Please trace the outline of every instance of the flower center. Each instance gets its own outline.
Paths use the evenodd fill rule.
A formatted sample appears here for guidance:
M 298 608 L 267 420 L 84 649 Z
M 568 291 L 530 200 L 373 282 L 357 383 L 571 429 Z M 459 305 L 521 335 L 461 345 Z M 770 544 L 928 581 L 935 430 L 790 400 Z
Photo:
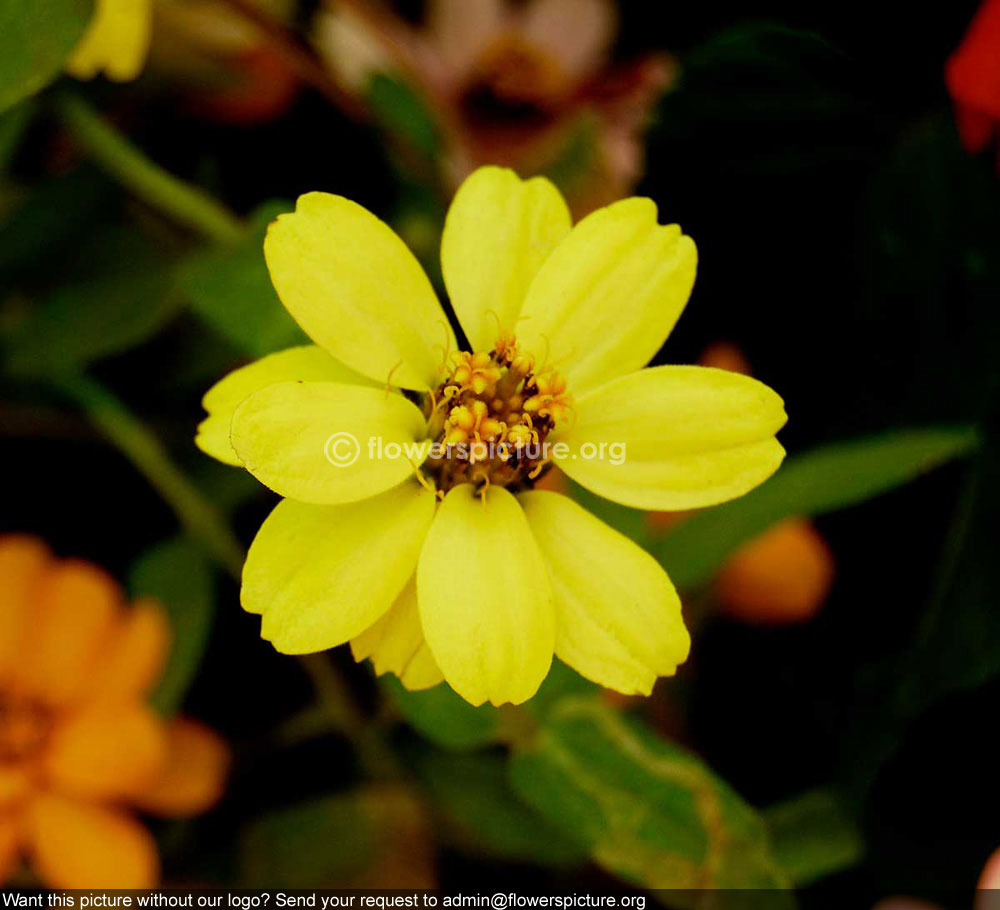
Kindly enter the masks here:
M 501 338 L 490 352 L 458 352 L 452 356 L 451 373 L 425 402 L 430 437 L 437 443 L 425 465 L 443 494 L 459 483 L 473 483 L 483 487 L 496 484 L 506 487 L 519 487 L 538 477 L 548 462 L 547 438 L 555 426 L 569 418 L 572 402 L 563 376 L 551 368 L 536 369 L 533 359 L 519 351 L 513 337 Z
M 33 755 L 42 749 L 48 736 L 51 725 L 50 712 L 42 705 L 34 701 L 0 692 L 0 763 L 18 761 Z

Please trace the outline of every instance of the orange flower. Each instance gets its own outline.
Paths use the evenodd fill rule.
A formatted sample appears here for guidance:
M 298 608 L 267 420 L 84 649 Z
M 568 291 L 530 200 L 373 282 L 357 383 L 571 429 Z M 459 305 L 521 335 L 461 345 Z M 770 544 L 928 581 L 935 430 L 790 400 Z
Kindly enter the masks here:
M 731 617 L 749 623 L 774 625 L 803 622 L 813 617 L 825 602 L 833 582 L 835 566 L 830 547 L 807 519 L 793 518 L 781 522 L 737 549 L 729 558 L 718 575 L 715 592 L 722 611 Z M 718 342 L 708 347 L 699 359 L 701 365 L 750 375 L 750 366 L 745 356 L 737 346 L 727 342 Z M 687 513 L 652 512 L 646 517 L 651 531 L 663 533 L 683 519 Z
M 963 145 L 972 155 L 984 151 L 1000 134 L 1000 0 L 984 0 L 968 29 L 961 44 L 948 60 L 945 71 L 946 83 L 955 107 L 956 122 Z
M 162 609 L 152 600 L 138 600 L 128 609 L 119 586 L 101 569 L 80 560 L 56 560 L 40 540 L 20 535 L 0 538 L 0 884 L 14 872 L 21 858 L 27 859 L 40 881 L 52 888 L 141 888 L 154 886 L 158 879 L 158 857 L 154 839 L 130 810 L 137 809 L 171 818 L 204 812 L 220 797 L 229 759 L 227 746 L 213 732 L 189 720 L 166 721 L 147 704 L 147 696 L 162 672 L 169 647 L 169 627 Z

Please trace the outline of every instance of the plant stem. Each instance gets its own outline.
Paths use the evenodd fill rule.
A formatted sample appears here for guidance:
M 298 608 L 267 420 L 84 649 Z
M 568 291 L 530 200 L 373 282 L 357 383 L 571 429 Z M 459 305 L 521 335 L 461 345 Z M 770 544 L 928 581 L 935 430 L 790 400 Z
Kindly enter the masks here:
M 82 408 L 92 422 L 129 460 L 157 491 L 173 510 L 184 528 L 201 542 L 220 565 L 236 578 L 240 577 L 244 556 L 241 546 L 221 516 L 175 464 L 154 434 L 109 390 L 91 378 L 77 374 L 56 381 L 59 390 Z
M 173 176 L 148 158 L 79 95 L 63 92 L 53 97 L 54 110 L 62 123 L 95 162 L 146 203 L 186 227 L 196 231 L 212 241 L 224 244 L 235 243 L 244 235 L 244 228 L 239 218 L 207 193 Z

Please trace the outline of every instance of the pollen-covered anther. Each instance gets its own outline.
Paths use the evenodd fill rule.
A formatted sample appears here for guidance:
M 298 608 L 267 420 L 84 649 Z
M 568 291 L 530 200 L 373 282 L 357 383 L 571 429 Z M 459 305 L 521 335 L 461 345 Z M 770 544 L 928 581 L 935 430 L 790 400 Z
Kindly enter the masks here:
M 502 371 L 501 367 L 492 358 L 490 353 L 482 352 L 471 354 L 467 352 L 457 352 L 452 355 L 455 366 L 452 373 L 452 380 L 461 388 L 469 388 L 479 396 L 492 387 L 499 381 Z
M 460 352 L 452 355 L 453 370 L 439 388 L 427 398 L 426 410 L 434 439 L 444 445 L 444 451 L 432 456 L 427 465 L 439 491 L 444 492 L 459 483 L 473 483 L 484 487 L 489 484 L 518 488 L 538 476 L 545 466 L 544 440 L 555 425 L 568 417 L 571 404 L 564 377 L 550 368 L 537 375 L 533 371 L 533 358 L 519 350 L 513 337 L 502 337 L 490 352 Z

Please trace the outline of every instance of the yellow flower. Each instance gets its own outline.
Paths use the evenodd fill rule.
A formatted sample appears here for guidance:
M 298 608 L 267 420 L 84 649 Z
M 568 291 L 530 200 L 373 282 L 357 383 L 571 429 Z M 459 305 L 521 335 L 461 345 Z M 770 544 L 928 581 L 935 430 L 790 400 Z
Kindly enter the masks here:
M 83 36 L 66 63 L 66 72 L 79 79 L 90 79 L 103 71 L 109 79 L 120 82 L 130 81 L 139 75 L 145 62 L 151 38 L 153 11 L 153 0 L 96 0 L 94 13 Z
M 377 672 L 394 672 L 412 689 L 443 679 L 472 704 L 523 702 L 536 692 L 555 654 L 586 677 L 621 692 L 648 694 L 657 676 L 672 674 L 688 654 L 689 640 L 673 584 L 652 557 L 563 495 L 531 488 L 550 460 L 591 491 L 633 507 L 656 509 L 693 509 L 739 496 L 771 475 L 784 456 L 774 434 L 786 421 L 780 397 L 752 378 L 703 367 L 669 366 L 641 369 L 659 349 L 688 300 L 697 267 L 694 243 L 675 225 L 659 226 L 653 201 L 632 197 L 595 212 L 573 227 L 561 194 L 546 179 L 521 180 L 511 171 L 489 166 L 476 171 L 459 189 L 446 220 L 441 261 L 450 300 L 471 347 L 461 352 L 425 274 L 397 235 L 365 209 L 342 197 L 310 192 L 271 226 L 263 250 L 280 299 L 317 345 L 282 351 L 232 373 L 208 392 L 197 443 L 210 455 L 245 468 L 285 498 L 266 520 L 250 549 L 242 580 L 242 605 L 262 617 L 262 635 L 285 653 L 313 652 L 350 641 L 357 659 L 371 658 Z
M 43 884 L 53 888 L 153 888 L 159 875 L 155 841 L 125 806 L 168 817 L 192 816 L 209 808 L 220 797 L 228 763 L 228 748 L 214 733 L 187 719 L 166 722 L 146 704 L 146 696 L 161 674 L 169 646 L 169 627 L 160 607 L 152 601 L 139 601 L 127 610 L 117 584 L 97 567 L 77 560 L 56 561 L 38 539 L 14 535 L 0 538 L 0 755 L 0 884 L 6 881 L 23 855 Z

